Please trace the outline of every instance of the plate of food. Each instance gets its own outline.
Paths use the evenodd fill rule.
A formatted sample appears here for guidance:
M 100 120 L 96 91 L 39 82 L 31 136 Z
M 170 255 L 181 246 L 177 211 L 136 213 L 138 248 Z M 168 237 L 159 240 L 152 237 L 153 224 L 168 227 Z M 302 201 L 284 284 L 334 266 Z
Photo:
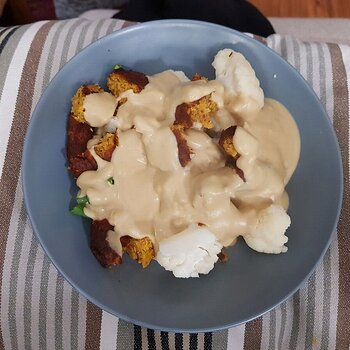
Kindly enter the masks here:
M 320 101 L 301 76 L 277 54 L 248 36 L 218 25 L 186 20 L 167 20 L 140 24 L 111 34 L 85 48 L 62 68 L 47 87 L 32 116 L 26 137 L 23 155 L 23 188 L 26 207 L 35 233 L 49 258 L 69 283 L 96 305 L 117 316 L 141 326 L 170 331 L 196 332 L 223 329 L 248 321 L 270 310 L 294 293 L 313 270 L 328 248 L 339 217 L 342 194 L 342 168 L 336 136 Z

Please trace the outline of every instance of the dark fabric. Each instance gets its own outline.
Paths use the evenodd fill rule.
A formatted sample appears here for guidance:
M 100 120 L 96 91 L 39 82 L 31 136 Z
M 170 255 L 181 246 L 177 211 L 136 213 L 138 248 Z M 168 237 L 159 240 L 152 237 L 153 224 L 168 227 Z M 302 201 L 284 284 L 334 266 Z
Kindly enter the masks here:
M 122 11 L 113 17 L 131 21 L 141 22 L 159 19 L 190 19 L 206 21 L 223 25 L 240 31 L 253 33 L 265 37 L 275 33 L 273 28 L 269 21 L 252 4 L 244 0 L 130 0 L 126 8 Z

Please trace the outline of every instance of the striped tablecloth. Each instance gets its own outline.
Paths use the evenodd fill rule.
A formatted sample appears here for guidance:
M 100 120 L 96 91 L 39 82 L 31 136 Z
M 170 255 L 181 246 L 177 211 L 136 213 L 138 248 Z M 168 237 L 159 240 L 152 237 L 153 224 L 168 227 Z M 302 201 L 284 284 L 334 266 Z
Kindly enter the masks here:
M 105 35 L 131 24 L 117 20 L 88 21 L 81 19 L 41 22 L 19 27 L 0 28 L 0 257 L 1 307 L 0 317 L 1 325 L 0 348 L 13 349 L 217 349 L 349 349 L 350 335 L 350 271 L 349 130 L 350 47 L 331 44 L 305 43 L 279 35 L 273 35 L 266 40 L 266 44 L 280 54 L 298 69 L 316 91 L 332 120 L 340 142 L 345 174 L 345 194 L 342 215 L 338 228 L 337 236 L 321 263 L 305 285 L 294 296 L 266 315 L 244 325 L 218 332 L 201 334 L 175 334 L 144 329 L 125 322 L 97 308 L 74 290 L 61 276 L 45 255 L 35 238 L 23 204 L 20 173 L 23 141 L 31 114 L 44 89 L 58 70 L 73 56 L 88 44 Z

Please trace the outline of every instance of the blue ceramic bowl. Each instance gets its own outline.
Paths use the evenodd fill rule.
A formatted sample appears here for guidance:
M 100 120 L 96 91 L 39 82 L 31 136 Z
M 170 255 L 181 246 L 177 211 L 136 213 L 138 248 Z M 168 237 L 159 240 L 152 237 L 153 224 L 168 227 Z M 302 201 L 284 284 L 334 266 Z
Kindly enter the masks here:
M 315 94 L 299 74 L 279 56 L 255 40 L 225 27 L 194 21 L 172 20 L 145 23 L 116 32 L 92 44 L 68 62 L 52 81 L 41 98 L 31 119 L 25 142 L 23 158 L 23 186 L 25 202 L 35 233 L 48 256 L 65 278 L 80 292 L 99 307 L 128 321 L 147 327 L 172 331 L 209 331 L 230 327 L 255 318 L 279 304 L 297 290 L 313 270 L 329 246 L 339 215 L 342 193 L 342 167 L 336 137 L 326 114 Z M 108 270 L 101 267 L 89 249 L 89 221 L 69 214 L 69 207 L 77 189 L 67 169 L 65 153 L 67 116 L 70 109 L 70 99 L 81 84 L 90 82 L 105 85 L 106 76 L 116 63 L 150 74 L 170 68 L 182 70 L 189 76 L 197 72 L 213 78 L 211 63 L 216 52 L 223 48 L 230 48 L 242 52 L 253 66 L 266 95 L 283 103 L 294 116 L 301 133 L 301 155 L 298 167 L 288 187 L 292 225 L 289 231 L 288 253 L 279 255 L 268 255 L 256 253 L 240 241 L 228 250 L 230 258 L 227 264 L 218 264 L 210 274 L 197 279 L 177 279 L 154 262 L 145 270 L 125 256 L 122 266 Z

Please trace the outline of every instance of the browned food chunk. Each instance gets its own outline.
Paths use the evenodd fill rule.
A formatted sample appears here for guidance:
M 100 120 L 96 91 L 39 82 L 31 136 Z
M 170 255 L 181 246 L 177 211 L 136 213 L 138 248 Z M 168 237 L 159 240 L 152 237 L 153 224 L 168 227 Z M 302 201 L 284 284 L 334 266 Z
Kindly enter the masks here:
M 122 259 L 110 246 L 107 240 L 106 241 L 107 235 L 109 230 L 113 230 L 113 226 L 109 224 L 108 220 L 104 219 L 105 220 L 98 221 L 96 220 L 92 221 L 91 227 L 90 248 L 96 258 L 100 263 L 104 267 L 108 268 L 116 265 L 120 265 L 122 263 Z
M 211 99 L 211 95 L 207 95 L 194 102 L 188 102 L 180 104 L 176 109 L 175 114 L 175 123 L 183 126 L 186 128 L 191 128 L 195 122 L 201 123 L 204 128 L 210 129 L 214 127 L 211 117 L 218 109 L 217 104 Z
M 223 251 L 225 250 L 220 250 L 222 251 L 218 254 L 218 258 L 220 262 L 226 263 L 229 259 L 228 254 L 227 256 L 226 252 Z
M 191 159 L 190 156 L 190 149 L 187 143 L 187 141 L 185 137 L 184 127 L 181 125 L 176 124 L 178 125 L 172 125 L 171 128 L 172 131 L 175 136 L 177 142 L 178 150 L 178 155 L 179 161 L 182 167 L 184 167 L 189 163 Z
M 144 87 L 149 83 L 149 81 L 146 75 L 140 72 L 129 70 L 125 70 L 122 68 L 117 69 L 111 72 L 107 79 L 107 84 L 108 88 L 113 95 L 117 97 L 123 92 L 131 89 L 135 93 L 141 92 Z
M 129 256 L 140 264 L 144 268 L 148 266 L 153 258 L 155 257 L 155 253 L 152 241 L 147 237 L 140 239 L 136 239 L 129 236 L 124 236 L 120 238 L 123 249 L 123 251 L 128 253 Z
M 219 141 L 219 145 L 220 145 L 227 155 L 235 159 L 236 160 L 238 159 L 239 155 L 235 148 L 233 144 L 233 137 L 235 133 L 236 129 L 236 126 L 232 126 L 222 131 L 220 137 Z
M 67 133 L 67 155 L 68 159 L 75 156 L 82 154 L 86 149 L 87 143 L 93 136 L 93 131 L 91 127 L 87 124 L 78 122 L 71 113 L 68 118 Z
M 96 146 L 94 148 L 97 155 L 103 159 L 107 161 L 110 161 L 114 150 L 118 145 L 118 137 L 116 133 L 106 133 L 100 140 Z
M 233 137 L 235 133 L 236 129 L 236 126 L 232 126 L 222 131 L 220 136 L 219 143 L 219 144 L 225 153 L 226 155 L 226 165 L 230 167 L 235 169 L 237 174 L 240 176 L 243 181 L 245 181 L 244 173 L 241 169 L 237 167 L 236 162 L 240 155 L 239 154 L 235 148 L 233 142 Z
M 79 155 L 70 157 L 69 160 L 69 168 L 68 168 L 75 178 L 77 178 L 84 172 L 90 170 L 97 170 L 97 164 L 94 158 L 88 149 L 86 151 Z
M 86 123 L 86 121 L 84 115 L 84 100 L 87 95 L 94 93 L 99 93 L 104 91 L 99 85 L 95 84 L 96 85 L 83 85 L 79 88 L 75 94 L 72 99 L 72 105 L 71 112 L 76 120 L 81 123 Z
M 208 78 L 205 77 L 197 73 L 192 77 L 192 79 L 190 80 L 195 81 L 201 80 L 208 81 Z
M 93 135 L 93 131 L 89 125 L 85 123 L 81 123 L 77 121 L 71 113 L 68 119 L 67 134 L 67 148 L 68 168 L 75 178 L 79 177 L 84 171 L 97 169 L 97 164 L 90 152 L 86 150 L 87 142 L 91 139 Z

